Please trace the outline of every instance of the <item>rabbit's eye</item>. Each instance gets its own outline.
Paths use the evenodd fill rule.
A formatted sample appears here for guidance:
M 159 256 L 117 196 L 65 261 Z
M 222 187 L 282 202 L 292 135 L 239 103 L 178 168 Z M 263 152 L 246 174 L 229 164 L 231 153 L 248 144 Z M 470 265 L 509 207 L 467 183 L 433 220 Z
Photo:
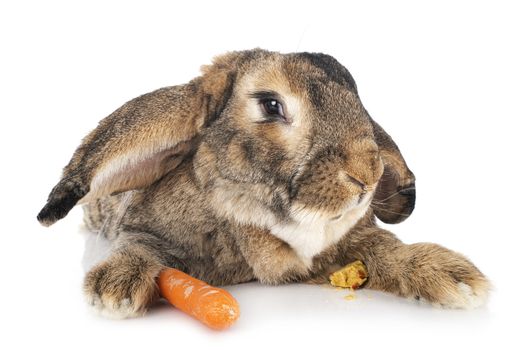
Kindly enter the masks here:
M 249 96 L 255 100 L 260 107 L 261 111 L 265 118 L 256 123 L 264 123 L 283 122 L 287 124 L 291 124 L 291 120 L 285 115 L 285 108 L 282 102 L 280 96 L 276 92 L 270 91 L 257 91 L 249 94 Z
M 284 118 L 284 110 L 282 104 L 278 101 L 274 99 L 264 99 L 266 100 L 261 101 L 261 103 L 266 113 L 271 116 L 275 116 Z

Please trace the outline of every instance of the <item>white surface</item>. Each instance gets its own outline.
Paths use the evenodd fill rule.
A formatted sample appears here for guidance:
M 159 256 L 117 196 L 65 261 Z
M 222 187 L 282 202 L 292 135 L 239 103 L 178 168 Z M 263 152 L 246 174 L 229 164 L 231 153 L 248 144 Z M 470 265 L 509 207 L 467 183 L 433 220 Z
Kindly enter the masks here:
M 435 2 L 431 7 L 420 1 L 355 4 L 326 1 L 289 3 L 267 1 L 254 3 L 215 1 L 208 4 L 192 1 L 192 5 L 152 2 L 111 4 L 91 1 L 79 6 L 70 1 L 1 2 L 0 7 L 0 79 L 2 186 L 0 252 L 2 319 L 0 348 L 104 349 L 117 346 L 124 349 L 166 348 L 191 349 L 207 344 L 214 348 L 282 348 L 335 347 L 338 342 L 350 342 L 340 347 L 453 349 L 466 348 L 523 348 L 522 323 L 524 308 L 523 246 L 525 233 L 523 226 L 523 134 L 525 70 L 523 10 L 518 1 Z M 239 300 L 243 313 L 238 323 L 226 333 L 212 332 L 167 305 L 157 305 L 145 318 L 113 322 L 92 316 L 84 305 L 81 291 L 84 238 L 79 232 L 82 211 L 76 207 L 66 219 L 47 229 L 39 226 L 35 217 L 79 141 L 102 118 L 131 98 L 162 86 L 183 83 L 197 74 L 199 66 L 220 52 L 257 46 L 280 51 L 318 51 L 332 54 L 352 71 L 367 111 L 395 138 L 417 178 L 418 194 L 416 210 L 406 223 L 388 227 L 407 242 L 432 241 L 466 254 L 491 278 L 496 288 L 487 307 L 472 311 L 437 310 L 377 292 L 359 291 L 355 301 L 344 300 L 345 293 L 321 287 L 301 285 L 271 287 L 249 284 L 228 288 Z

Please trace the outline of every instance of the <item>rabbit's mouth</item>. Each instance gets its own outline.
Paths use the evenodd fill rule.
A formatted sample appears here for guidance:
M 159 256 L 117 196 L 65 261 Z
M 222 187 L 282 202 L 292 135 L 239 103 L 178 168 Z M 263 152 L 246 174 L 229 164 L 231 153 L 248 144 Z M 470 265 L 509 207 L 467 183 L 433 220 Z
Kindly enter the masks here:
M 315 212 L 316 216 L 324 220 L 333 221 L 337 221 L 343 219 L 348 213 L 368 209 L 372 202 L 378 183 L 370 185 L 363 185 L 360 190 L 356 190 L 356 186 L 347 186 L 341 191 L 339 196 L 326 196 L 321 193 L 315 202 L 311 201 L 307 204 L 305 200 L 291 201 L 291 213 L 298 214 L 290 217 L 293 221 L 300 221 L 303 215 L 311 215 L 306 213 Z M 344 190 L 350 189 L 351 194 Z M 309 200 L 313 199 L 310 195 Z
M 341 219 L 348 213 L 357 209 L 361 209 L 369 206 L 373 198 L 373 191 L 369 191 L 359 194 L 357 197 L 353 199 L 342 209 L 340 213 L 330 218 L 331 221 L 337 221 Z

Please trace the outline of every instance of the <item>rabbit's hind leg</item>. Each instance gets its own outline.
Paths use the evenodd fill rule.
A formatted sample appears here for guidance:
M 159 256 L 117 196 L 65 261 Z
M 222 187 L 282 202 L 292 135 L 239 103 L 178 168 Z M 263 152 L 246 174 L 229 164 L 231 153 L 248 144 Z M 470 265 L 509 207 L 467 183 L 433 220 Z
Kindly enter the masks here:
M 84 223 L 88 230 L 102 235 L 111 241 L 118 237 L 118 228 L 125 212 L 128 207 L 133 195 L 133 191 L 126 192 L 97 199 L 83 205 L 84 215 Z
M 91 269 L 86 275 L 84 281 L 84 291 L 88 304 L 93 307 L 96 311 L 104 316 L 112 318 L 123 318 L 139 316 L 145 313 L 148 307 L 159 297 L 156 282 L 156 278 L 163 267 L 163 258 L 159 249 L 159 244 L 155 238 L 143 233 L 135 233 L 121 232 L 109 257 Z
M 84 223 L 86 227 L 89 231 L 95 232 L 99 232 L 103 225 L 107 217 L 107 213 L 102 208 L 103 203 L 103 199 L 95 199 L 97 200 L 87 203 L 82 206 L 84 213 Z

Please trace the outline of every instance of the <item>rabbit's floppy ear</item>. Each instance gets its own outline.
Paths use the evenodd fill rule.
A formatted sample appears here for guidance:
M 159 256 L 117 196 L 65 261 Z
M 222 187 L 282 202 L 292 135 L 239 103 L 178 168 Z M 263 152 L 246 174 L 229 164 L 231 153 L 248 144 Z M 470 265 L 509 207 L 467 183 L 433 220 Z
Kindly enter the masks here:
M 397 146 L 392 139 L 383 129 L 379 124 L 372 120 L 375 139 L 380 151 L 380 155 L 384 165 L 384 172 L 378 184 L 374 198 L 372 203 L 375 215 L 383 222 L 391 224 L 402 222 L 411 214 L 415 206 L 416 193 L 415 188 L 415 177 L 408 167 Z
M 160 89 L 130 101 L 101 121 L 96 129 L 91 132 L 77 149 L 69 163 L 64 169 L 62 178 L 50 193 L 47 203 L 38 215 L 38 220 L 47 227 L 62 218 L 79 202 L 86 202 L 111 194 L 147 186 L 178 165 L 186 154 L 190 153 L 201 130 L 220 115 L 230 96 L 235 76 L 233 60 L 238 56 L 235 52 L 215 58 L 213 65 L 202 67 L 203 75 L 184 85 Z

